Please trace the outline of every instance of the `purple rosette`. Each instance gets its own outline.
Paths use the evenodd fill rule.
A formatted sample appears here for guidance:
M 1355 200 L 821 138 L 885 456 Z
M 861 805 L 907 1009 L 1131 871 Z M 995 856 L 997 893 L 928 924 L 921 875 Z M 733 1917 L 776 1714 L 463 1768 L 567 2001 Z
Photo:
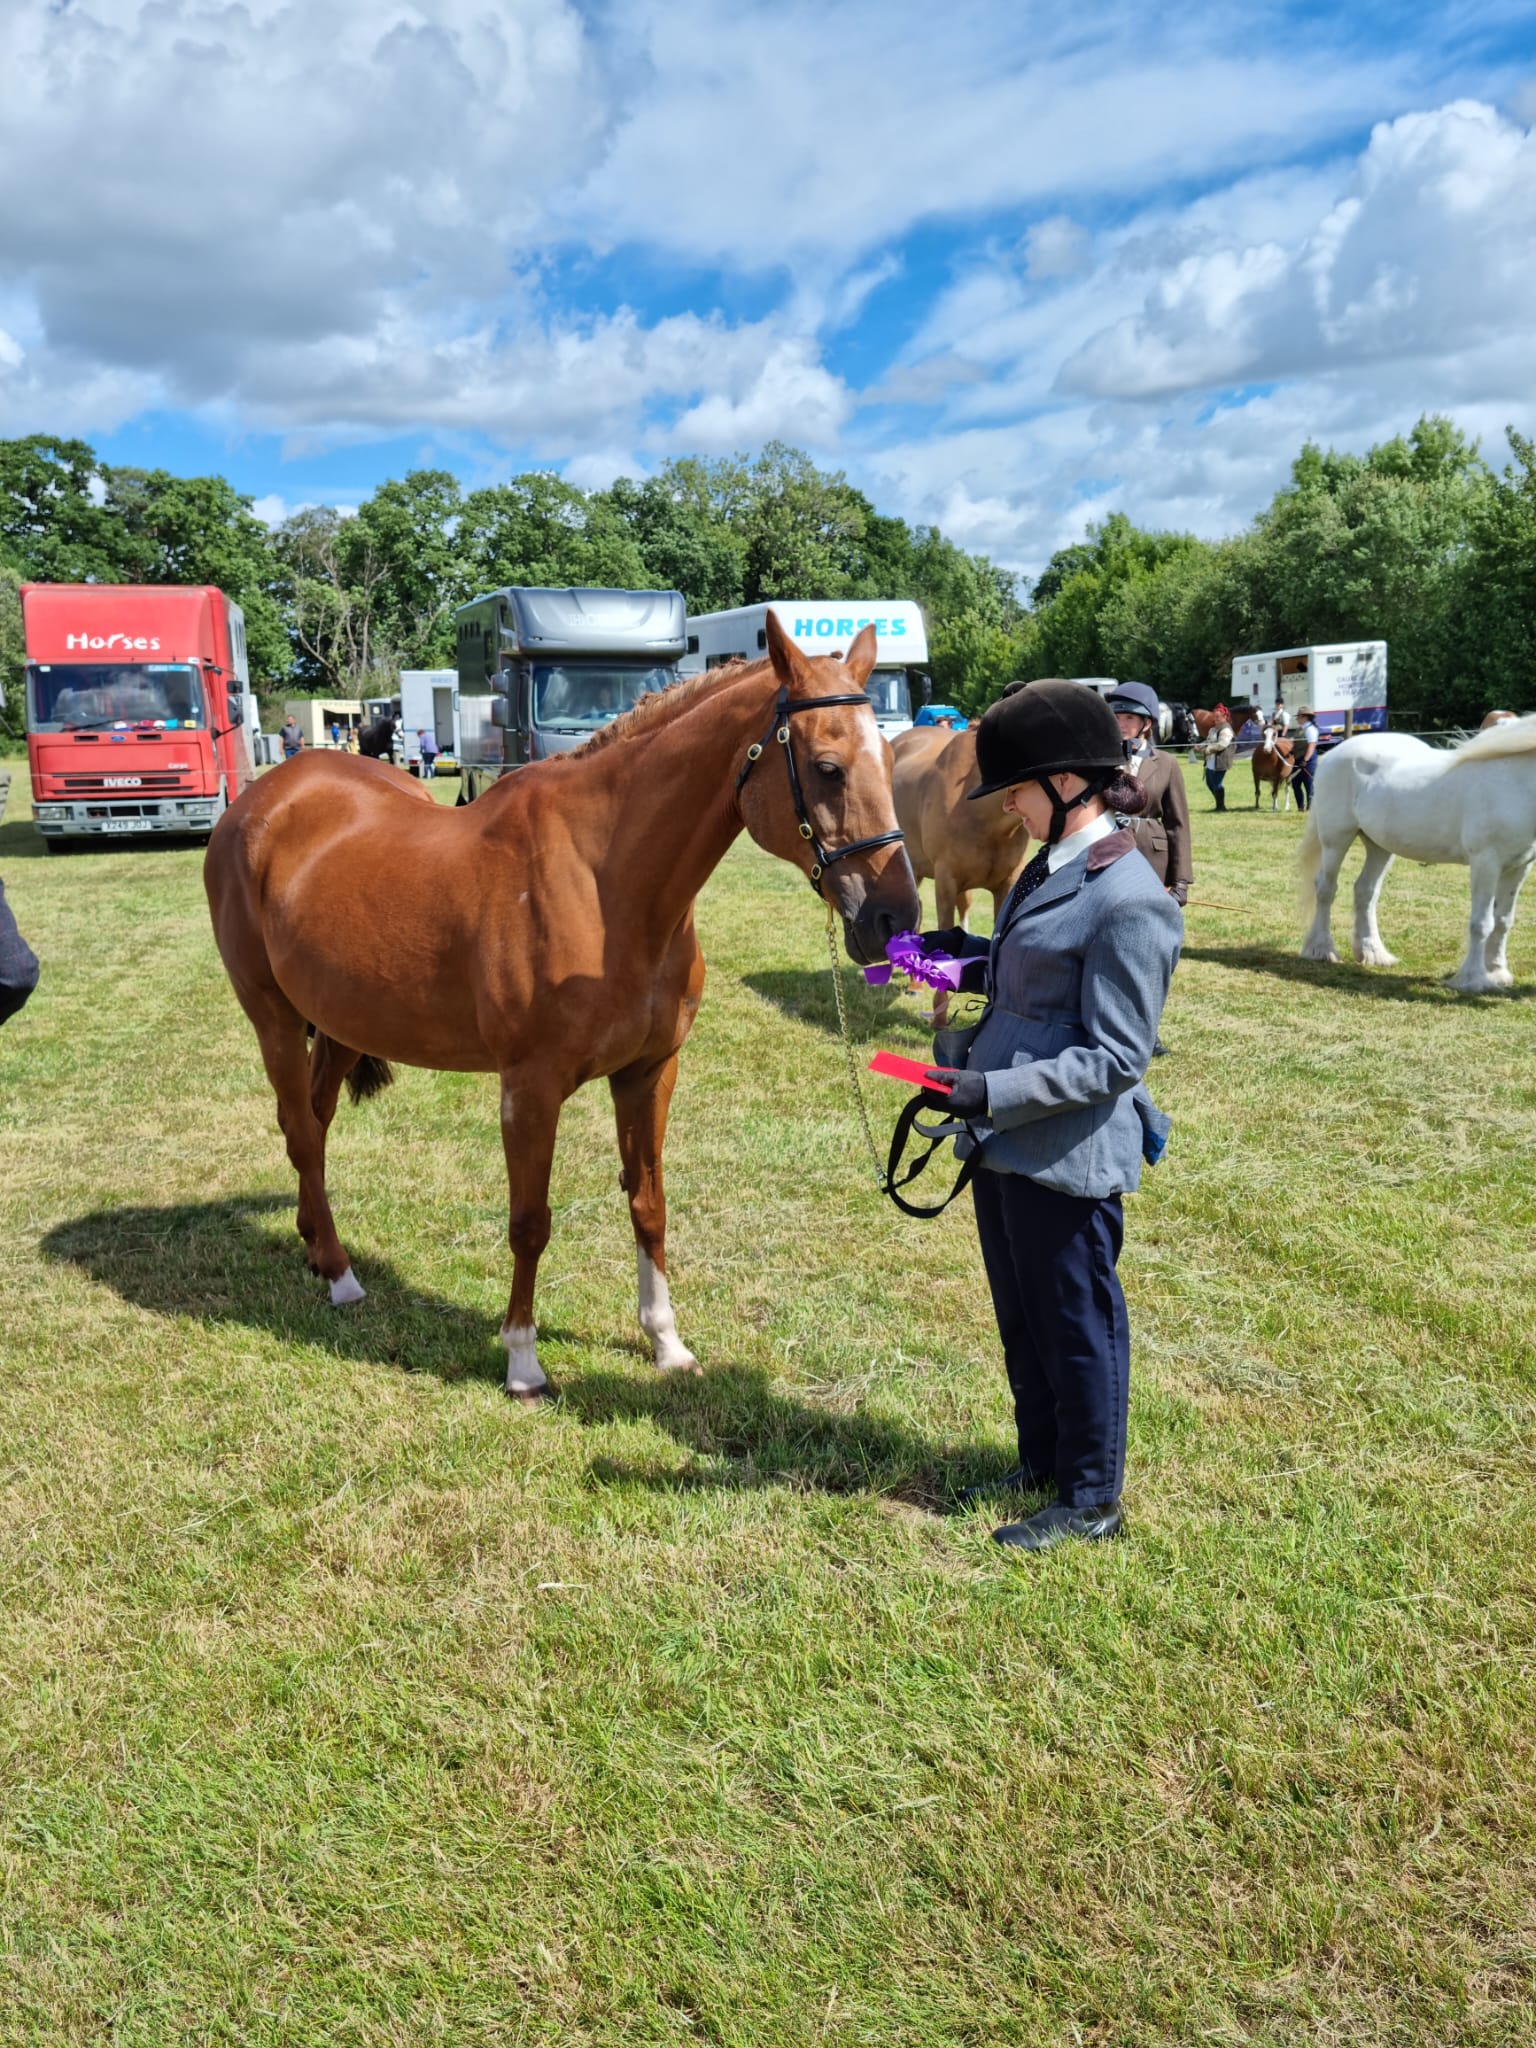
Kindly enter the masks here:
M 919 933 L 909 931 L 898 934 L 887 943 L 887 964 L 865 967 L 864 973 L 867 984 L 878 986 L 888 984 L 894 972 L 938 991 L 958 992 L 964 962 L 943 951 L 925 952 Z

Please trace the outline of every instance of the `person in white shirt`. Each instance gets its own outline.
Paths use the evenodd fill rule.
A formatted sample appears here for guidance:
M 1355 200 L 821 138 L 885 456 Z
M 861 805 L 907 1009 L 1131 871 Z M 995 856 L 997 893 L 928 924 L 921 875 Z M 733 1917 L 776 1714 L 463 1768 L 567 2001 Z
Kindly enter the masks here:
M 1319 743 L 1319 730 L 1310 709 L 1304 707 L 1299 714 L 1302 723 L 1297 739 L 1291 778 L 1292 788 L 1299 811 L 1307 811 L 1311 806 Z

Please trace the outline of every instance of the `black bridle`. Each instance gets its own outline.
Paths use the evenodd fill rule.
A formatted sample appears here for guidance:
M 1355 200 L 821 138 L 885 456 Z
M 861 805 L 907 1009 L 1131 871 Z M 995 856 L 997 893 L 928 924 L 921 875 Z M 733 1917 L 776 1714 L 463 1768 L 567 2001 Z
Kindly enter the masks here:
M 850 856 L 903 840 L 900 829 L 858 840 L 831 852 L 823 847 L 808 816 L 790 735 L 789 716 L 795 712 L 849 705 L 872 706 L 872 701 L 864 691 L 792 700 L 786 687 L 779 688 L 772 719 L 763 740 L 750 745 L 734 787 L 738 797 L 754 766 L 768 744 L 775 739 L 784 749 L 789 781 L 799 832 L 814 854 L 809 880 L 819 896 L 822 875 L 827 867 Z

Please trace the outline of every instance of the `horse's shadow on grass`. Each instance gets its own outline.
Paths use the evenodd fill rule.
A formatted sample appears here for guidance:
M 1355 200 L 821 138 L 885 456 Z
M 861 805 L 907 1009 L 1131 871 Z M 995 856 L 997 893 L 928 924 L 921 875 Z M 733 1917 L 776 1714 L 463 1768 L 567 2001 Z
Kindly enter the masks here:
M 102 1209 L 57 1225 L 41 1241 L 45 1257 L 81 1271 L 128 1302 L 159 1316 L 190 1318 L 214 1328 L 240 1326 L 366 1365 L 431 1373 L 448 1383 L 503 1381 L 506 1355 L 495 1339 L 495 1317 L 410 1284 L 388 1262 L 364 1253 L 358 1261 L 369 1299 L 341 1311 L 328 1306 L 323 1282 L 307 1274 L 298 1240 L 263 1221 L 277 1212 L 291 1213 L 291 1197 L 267 1193 L 212 1202 Z M 764 1367 L 730 1360 L 712 1363 L 702 1376 L 657 1374 L 640 1337 L 597 1337 L 540 1323 L 543 1344 L 637 1353 L 634 1374 L 603 1366 L 565 1371 L 554 1357 L 551 1409 L 587 1428 L 648 1422 L 692 1456 L 686 1467 L 594 1457 L 588 1469 L 596 1483 L 677 1489 L 781 1487 L 841 1495 L 870 1493 L 933 1511 L 944 1511 L 955 1488 L 1001 1472 L 1005 1462 L 977 1446 L 936 1446 L 899 1421 L 875 1414 L 820 1408 L 774 1385 Z M 520 1412 L 508 1406 L 509 1428 Z
M 369 1298 L 357 1311 L 330 1307 L 324 1282 L 307 1272 L 302 1244 L 290 1228 L 272 1231 L 260 1220 L 277 1212 L 291 1219 L 292 1196 L 261 1194 L 203 1203 L 107 1208 L 58 1224 L 40 1242 L 45 1257 L 79 1269 L 129 1302 L 160 1316 L 192 1318 L 213 1326 L 244 1326 L 284 1341 L 310 1344 L 359 1363 L 429 1370 L 448 1380 L 499 1378 L 505 1374 L 505 1354 L 494 1340 L 495 1310 L 480 1313 L 408 1282 L 389 1262 L 370 1255 L 359 1260 Z
M 926 1054 L 931 1045 L 932 1028 L 919 1014 L 934 1000 L 928 991 L 916 996 L 905 993 L 904 984 L 873 987 L 863 981 L 862 974 L 852 975 L 844 971 L 842 981 L 850 1031 L 855 1038 L 879 1038 Z M 764 970 L 742 975 L 742 983 L 783 1013 L 837 1036 L 839 1023 L 828 971 Z M 955 1021 L 964 1021 L 957 1008 Z
M 1290 983 L 1334 991 L 1345 991 L 1388 1002 L 1490 1005 L 1536 995 L 1536 984 L 1522 983 L 1506 990 L 1471 996 L 1449 988 L 1443 977 L 1364 968 L 1353 962 L 1326 963 L 1304 959 L 1300 955 L 1261 945 L 1184 945 L 1180 958 L 1245 972 L 1261 972 Z

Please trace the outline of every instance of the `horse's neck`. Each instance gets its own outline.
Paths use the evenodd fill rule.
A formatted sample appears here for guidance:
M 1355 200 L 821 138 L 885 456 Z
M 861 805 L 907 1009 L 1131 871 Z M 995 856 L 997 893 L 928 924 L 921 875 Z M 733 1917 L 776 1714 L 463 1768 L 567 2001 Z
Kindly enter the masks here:
M 749 747 L 765 737 L 779 683 L 766 663 L 761 674 L 751 673 L 692 704 L 671 720 L 635 732 L 591 758 L 594 779 L 612 804 L 612 824 L 601 866 L 634 885 L 646 917 L 668 929 L 680 920 L 743 827 L 735 785 Z M 761 757 L 759 774 L 778 765 L 775 749 Z

